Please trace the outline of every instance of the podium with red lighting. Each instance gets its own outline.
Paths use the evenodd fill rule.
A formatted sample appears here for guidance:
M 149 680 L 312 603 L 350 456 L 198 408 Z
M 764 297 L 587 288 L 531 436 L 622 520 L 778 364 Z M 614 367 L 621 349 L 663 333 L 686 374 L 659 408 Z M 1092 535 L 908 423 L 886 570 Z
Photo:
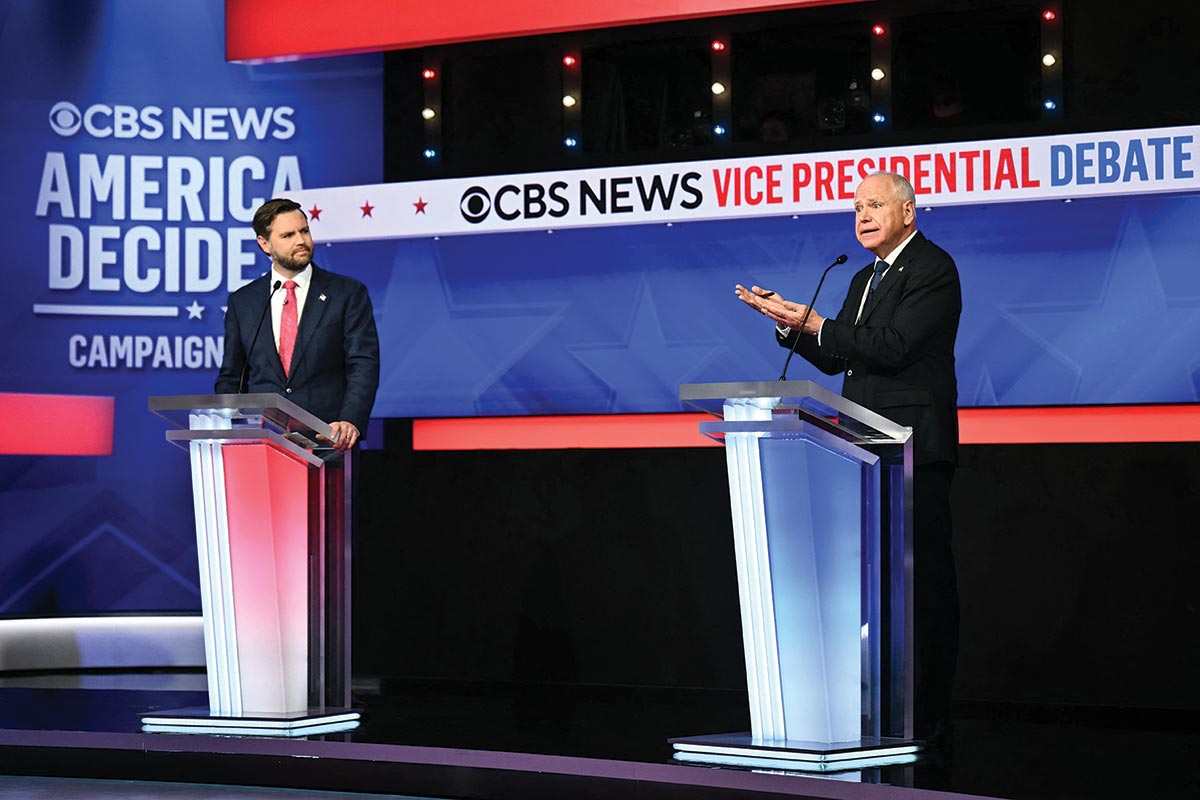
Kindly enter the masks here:
M 165 436 L 190 454 L 204 629 L 209 707 L 143 714 L 143 730 L 150 732 L 204 732 L 294 736 L 347 730 L 358 725 L 359 713 L 350 709 L 350 459 L 320 442 L 317 435 L 330 436 L 329 426 L 280 395 L 269 394 L 150 397 L 149 409 L 177 426 Z
M 676 760 L 785 770 L 833 770 L 912 761 L 920 746 L 912 738 L 911 503 L 912 431 L 809 381 L 682 385 L 680 399 L 721 419 L 701 423 L 701 432 L 725 444 L 752 731 L 672 739 Z

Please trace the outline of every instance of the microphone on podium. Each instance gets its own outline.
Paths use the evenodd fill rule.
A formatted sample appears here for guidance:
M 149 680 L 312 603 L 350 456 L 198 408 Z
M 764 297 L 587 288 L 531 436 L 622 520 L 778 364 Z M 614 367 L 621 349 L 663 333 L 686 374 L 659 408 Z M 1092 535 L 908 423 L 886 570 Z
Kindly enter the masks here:
M 808 305 L 804 316 L 798 330 L 794 331 L 796 335 L 786 360 L 779 381 L 785 381 L 790 363 L 802 335 L 803 331 L 826 276 L 832 268 L 846 262 L 849 257 L 845 254 L 841 254 L 824 270 L 812 299 Z
M 255 345 L 260 334 L 263 321 L 270 307 L 271 300 L 275 292 L 282 286 L 282 280 L 276 280 L 273 285 L 258 321 L 254 337 L 252 339 L 251 344 L 245 355 L 245 361 L 239 382 L 238 394 L 245 393 L 247 388 L 249 373 L 249 361 Z M 226 346 L 230 346 L 227 341 Z

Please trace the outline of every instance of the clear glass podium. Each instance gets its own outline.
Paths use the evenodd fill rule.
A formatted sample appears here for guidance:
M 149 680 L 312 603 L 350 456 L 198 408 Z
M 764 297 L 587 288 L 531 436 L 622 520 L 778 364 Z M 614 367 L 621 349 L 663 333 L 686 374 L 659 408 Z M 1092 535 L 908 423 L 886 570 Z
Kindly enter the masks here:
M 359 713 L 350 708 L 350 508 L 351 459 L 317 440 L 331 432 L 328 425 L 278 394 L 228 394 L 149 398 L 149 409 L 175 425 L 165 436 L 190 454 L 204 630 L 209 707 L 142 714 L 144 732 L 228 733 L 295 736 L 347 730 L 358 725 Z
M 701 432 L 725 444 L 752 731 L 671 739 L 676 760 L 792 770 L 834 770 L 914 760 L 921 744 L 912 740 L 912 623 L 911 552 L 912 431 L 809 381 L 682 384 L 679 399 L 720 419 L 701 423 Z

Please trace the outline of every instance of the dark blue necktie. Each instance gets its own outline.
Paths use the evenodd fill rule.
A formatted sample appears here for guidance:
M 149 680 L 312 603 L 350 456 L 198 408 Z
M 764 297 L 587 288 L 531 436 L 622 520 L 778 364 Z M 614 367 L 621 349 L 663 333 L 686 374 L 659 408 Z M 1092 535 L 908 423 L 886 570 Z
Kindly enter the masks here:
M 875 263 L 874 272 L 870 284 L 870 292 L 868 296 L 874 292 L 878 286 L 882 278 L 885 271 L 889 268 L 889 264 L 886 261 L 880 260 Z

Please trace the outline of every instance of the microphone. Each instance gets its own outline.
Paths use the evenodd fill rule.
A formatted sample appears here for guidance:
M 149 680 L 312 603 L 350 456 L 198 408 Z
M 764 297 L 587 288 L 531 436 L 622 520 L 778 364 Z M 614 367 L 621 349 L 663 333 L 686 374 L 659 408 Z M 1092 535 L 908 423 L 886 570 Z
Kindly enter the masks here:
M 779 381 L 785 381 L 789 364 L 795 352 L 808 319 L 824 281 L 826 276 L 833 267 L 843 264 L 847 261 L 847 254 L 841 254 L 824 270 L 812 299 L 809 303 L 790 350 L 786 360 Z
M 282 284 L 282 280 L 276 280 L 273 285 L 265 305 L 259 319 L 255 334 L 252 340 L 250 347 L 246 352 L 245 361 L 239 382 L 239 387 L 238 394 L 245 393 L 248 385 L 249 369 L 250 357 L 261 331 L 262 324 L 269 309 L 272 297 Z

